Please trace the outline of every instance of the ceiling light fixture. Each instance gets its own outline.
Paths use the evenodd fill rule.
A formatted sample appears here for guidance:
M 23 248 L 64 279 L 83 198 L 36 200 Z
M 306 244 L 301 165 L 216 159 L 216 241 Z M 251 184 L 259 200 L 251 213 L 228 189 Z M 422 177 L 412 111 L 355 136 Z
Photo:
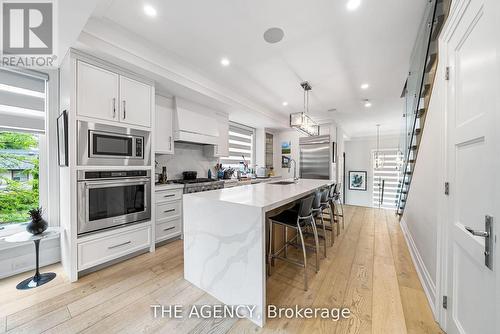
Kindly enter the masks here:
M 224 57 L 224 58 L 221 59 L 220 64 L 225 67 L 229 66 L 230 65 L 230 61 L 229 59 Z
M 153 7 L 150 5 L 144 5 L 144 10 L 145 14 L 151 17 L 155 17 L 157 14 L 157 10 Z
M 369 84 L 368 83 L 364 83 L 360 86 L 361 88 L 361 89 L 365 90 L 369 88 Z
M 282 102 L 283 107 L 284 106 L 288 106 L 288 102 L 287 101 L 283 101 L 285 102 Z
M 361 4 L 361 0 L 348 0 L 346 6 L 349 11 L 353 11 L 357 9 Z
M 319 135 L 319 125 L 313 120 L 307 114 L 309 110 L 309 91 L 313 89 L 310 84 L 306 81 L 300 84 L 304 91 L 304 111 L 290 114 L 290 127 L 294 128 L 303 133 L 310 136 L 315 136 Z
M 364 105 L 366 108 L 370 108 L 372 105 L 372 103 L 368 100 L 367 99 L 364 101 Z

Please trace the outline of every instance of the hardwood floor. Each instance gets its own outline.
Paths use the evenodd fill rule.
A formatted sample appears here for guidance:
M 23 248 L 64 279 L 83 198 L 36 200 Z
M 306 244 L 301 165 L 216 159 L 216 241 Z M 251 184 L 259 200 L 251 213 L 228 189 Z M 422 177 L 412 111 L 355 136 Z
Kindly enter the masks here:
M 320 271 L 315 274 L 313 257 L 309 263 L 309 291 L 303 291 L 303 275 L 300 269 L 278 260 L 268 283 L 267 293 L 268 303 L 278 306 L 349 307 L 352 314 L 350 318 L 338 321 L 315 319 L 269 319 L 265 328 L 260 328 L 247 320 L 226 319 L 218 320 L 154 318 L 150 305 L 157 304 L 171 305 L 176 304 L 190 305 L 195 304 L 218 304 L 217 300 L 193 286 L 183 279 L 183 264 L 182 241 L 176 241 L 161 247 L 154 254 L 148 253 L 104 269 L 84 277 L 75 283 L 70 283 L 64 278 L 60 264 L 47 267 L 42 271 L 54 271 L 59 274 L 55 280 L 38 289 L 19 291 L 14 286 L 26 277 L 26 273 L 0 281 L 0 333 L 136 333 L 140 332 L 175 333 L 355 333 L 442 333 L 434 320 L 414 267 L 398 222 L 391 211 L 387 211 L 358 207 L 345 207 L 346 226 L 332 248 L 328 248 L 327 259 L 322 258 Z

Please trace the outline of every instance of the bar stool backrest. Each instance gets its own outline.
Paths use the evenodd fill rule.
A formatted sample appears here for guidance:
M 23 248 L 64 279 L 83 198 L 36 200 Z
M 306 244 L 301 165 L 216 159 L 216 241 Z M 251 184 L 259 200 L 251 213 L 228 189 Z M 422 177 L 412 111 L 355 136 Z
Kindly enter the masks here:
M 321 203 L 325 203 L 329 201 L 328 200 L 329 188 L 326 188 L 321 191 Z
M 313 195 L 312 195 L 305 198 L 301 199 L 298 212 L 299 219 L 304 218 L 311 216 L 312 212 L 312 207 L 315 196 Z
M 318 191 L 320 190 L 316 191 L 314 195 L 314 199 L 312 207 L 313 210 L 317 210 L 320 209 L 322 200 L 322 191 Z
M 332 184 L 329 189 L 329 193 L 328 196 L 331 201 L 335 196 L 336 184 Z

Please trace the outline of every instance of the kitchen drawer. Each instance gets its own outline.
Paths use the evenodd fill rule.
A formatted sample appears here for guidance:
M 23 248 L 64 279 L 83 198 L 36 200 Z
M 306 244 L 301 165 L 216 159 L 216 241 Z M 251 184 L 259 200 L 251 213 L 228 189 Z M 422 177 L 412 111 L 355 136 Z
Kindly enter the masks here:
M 151 243 L 151 226 L 145 226 L 137 229 L 121 232 L 101 238 L 83 242 L 78 244 L 78 270 L 80 271 L 109 261 L 134 252 L 145 248 L 149 248 Z
M 159 220 L 165 218 L 173 218 L 178 217 L 180 216 L 182 211 L 181 206 L 181 201 L 172 201 L 174 202 L 170 202 L 160 203 L 156 204 L 156 219 Z
M 167 202 L 171 201 L 180 200 L 182 199 L 183 189 L 171 189 L 167 190 L 160 190 L 155 192 L 155 199 L 156 203 Z
M 179 218 L 172 220 L 165 220 L 157 221 L 156 226 L 156 235 L 155 237 L 157 242 L 163 240 L 180 235 L 181 231 L 182 231 L 181 226 L 181 220 L 182 219 Z

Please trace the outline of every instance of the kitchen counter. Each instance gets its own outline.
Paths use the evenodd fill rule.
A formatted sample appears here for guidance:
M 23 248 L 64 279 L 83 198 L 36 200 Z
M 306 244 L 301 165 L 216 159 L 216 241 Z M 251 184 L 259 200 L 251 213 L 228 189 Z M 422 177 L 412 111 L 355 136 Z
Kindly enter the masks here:
M 302 179 L 295 183 L 286 185 L 272 184 L 278 181 L 247 185 L 184 195 L 183 199 L 184 215 L 184 278 L 227 305 L 256 305 L 252 315 L 247 318 L 262 327 L 266 320 L 266 232 L 266 213 L 279 207 L 284 206 L 321 188 L 332 183 L 328 180 L 312 180 Z

